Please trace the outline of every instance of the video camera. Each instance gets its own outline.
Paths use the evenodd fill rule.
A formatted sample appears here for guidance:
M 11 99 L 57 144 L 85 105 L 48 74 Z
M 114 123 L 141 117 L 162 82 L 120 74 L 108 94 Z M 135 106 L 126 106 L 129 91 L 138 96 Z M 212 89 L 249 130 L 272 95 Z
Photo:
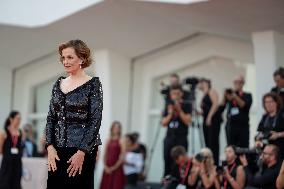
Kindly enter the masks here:
M 268 143 L 270 136 L 271 138 L 271 131 L 270 131 L 266 130 L 268 131 L 263 131 L 258 133 L 255 137 L 255 141 L 260 141 L 264 144 L 268 144 L 269 142 Z
M 200 163 L 204 162 L 205 160 L 206 162 L 207 157 L 202 154 L 203 153 L 199 153 L 195 155 L 195 159 Z

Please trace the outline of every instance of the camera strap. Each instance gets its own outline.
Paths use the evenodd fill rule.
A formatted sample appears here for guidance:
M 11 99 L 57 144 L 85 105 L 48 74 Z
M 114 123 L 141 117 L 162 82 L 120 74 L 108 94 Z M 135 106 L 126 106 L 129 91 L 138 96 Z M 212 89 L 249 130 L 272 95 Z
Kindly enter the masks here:
M 228 184 L 228 180 L 229 179 L 225 178 L 224 185 L 224 189 L 227 189 Z M 231 174 L 233 170 L 236 166 L 236 163 L 234 163 L 230 169 L 229 172 L 229 174 Z
M 180 175 L 182 182 L 182 184 L 185 184 L 186 178 L 189 172 L 191 165 L 191 161 L 189 158 L 188 163 L 189 164 L 187 164 L 185 172 L 182 171 L 182 167 L 180 165 L 179 169 Z

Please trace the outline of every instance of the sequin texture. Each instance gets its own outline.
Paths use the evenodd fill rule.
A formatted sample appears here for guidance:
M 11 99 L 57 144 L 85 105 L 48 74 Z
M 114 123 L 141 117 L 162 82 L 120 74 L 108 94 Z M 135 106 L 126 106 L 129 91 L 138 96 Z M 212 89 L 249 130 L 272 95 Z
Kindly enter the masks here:
M 91 153 L 95 146 L 101 145 L 101 142 L 99 132 L 102 118 L 103 102 L 103 95 L 101 82 L 98 77 L 94 77 L 86 83 L 67 93 L 63 93 L 60 88 L 60 82 L 65 77 L 60 77 L 55 83 L 52 90 L 52 96 L 50 102 L 49 111 L 47 116 L 46 133 L 46 146 L 51 145 L 51 144 L 57 147 L 75 147 L 88 153 Z

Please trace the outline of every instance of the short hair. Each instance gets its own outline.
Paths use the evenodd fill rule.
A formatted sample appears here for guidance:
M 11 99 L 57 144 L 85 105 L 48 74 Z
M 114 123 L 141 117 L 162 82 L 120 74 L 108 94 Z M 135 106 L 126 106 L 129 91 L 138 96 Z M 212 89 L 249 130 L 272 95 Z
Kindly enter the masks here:
M 60 45 L 58 49 L 59 55 L 60 53 L 60 60 L 62 63 L 62 50 L 70 47 L 74 49 L 77 56 L 83 61 L 81 67 L 84 68 L 89 67 L 92 63 L 91 51 L 90 50 L 88 46 L 81 40 L 77 39 L 75 40 L 71 40 Z
M 274 73 L 273 75 L 274 77 L 278 75 L 283 79 L 284 79 L 284 68 L 283 67 L 279 67 Z
M 131 142 L 133 144 L 134 144 L 138 141 L 137 140 L 136 136 L 131 133 L 129 133 L 125 135 Z
M 171 156 L 173 160 L 177 160 L 180 156 L 186 155 L 186 149 L 182 146 L 175 146 L 171 151 Z
M 267 93 L 263 96 L 262 101 L 264 110 L 265 108 L 265 99 L 269 97 L 273 99 L 277 105 L 277 111 L 281 110 L 283 106 L 283 103 L 281 99 L 278 94 L 277 94 L 273 92 L 268 92 L 270 93 Z

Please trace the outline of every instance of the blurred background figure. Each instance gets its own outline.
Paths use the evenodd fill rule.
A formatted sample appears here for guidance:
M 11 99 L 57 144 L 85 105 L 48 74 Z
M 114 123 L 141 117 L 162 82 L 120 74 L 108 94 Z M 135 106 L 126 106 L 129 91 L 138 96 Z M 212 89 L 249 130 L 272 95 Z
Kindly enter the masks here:
M 277 189 L 283 189 L 284 187 L 284 161 L 283 161 L 280 172 L 277 178 L 276 183 Z
M 244 92 L 243 89 L 245 81 L 243 76 L 239 76 L 234 79 L 234 89 L 229 88 L 225 90 L 224 98 L 221 104 L 220 109 L 225 110 L 223 109 L 227 108 L 227 120 L 226 127 L 227 143 L 230 145 L 234 145 L 240 147 L 249 147 L 249 135 L 250 131 L 249 122 L 249 113 L 252 103 L 252 96 L 249 92 Z
M 21 118 L 20 113 L 16 111 L 11 111 L 6 121 L 4 127 L 4 132 L 0 132 L 0 154 L 3 154 L 2 164 L 0 170 L 0 189 L 21 189 L 22 164 L 22 159 L 21 161 L 23 149 L 22 136 L 21 130 L 19 129 Z
M 212 151 L 208 148 L 204 148 L 194 157 L 193 164 L 193 169 L 190 176 L 188 180 L 190 186 L 194 188 L 207 189 L 219 189 L 220 185 L 217 178 L 216 166 L 214 165 L 214 161 Z
M 275 88 L 274 86 L 271 90 L 271 92 L 273 92 L 280 96 L 280 97 L 282 101 L 283 104 L 284 100 L 284 68 L 282 67 L 280 67 L 274 72 L 273 77 L 275 84 Z
M 276 189 L 276 182 L 275 182 L 279 173 L 280 167 L 280 163 L 278 159 L 279 152 L 279 148 L 276 146 L 272 144 L 268 144 L 264 149 L 262 153 L 261 157 L 263 164 L 262 168 L 260 166 L 260 170 L 257 174 L 253 174 L 252 172 L 248 166 L 249 165 L 247 159 L 246 155 L 242 155 L 240 156 L 240 160 L 244 168 L 246 176 L 247 186 L 265 189 Z
M 224 189 L 243 189 L 245 185 L 246 179 L 244 169 L 240 163 L 238 159 L 238 157 L 236 153 L 235 148 L 235 147 L 230 145 L 225 148 L 225 156 L 226 160 L 225 162 L 220 168 L 220 169 L 216 171 L 221 175 L 221 185 L 223 188 Z
M 139 178 L 139 174 L 141 173 L 143 166 L 144 162 L 143 159 L 143 155 L 137 147 L 137 139 L 135 135 L 131 134 L 126 134 L 125 139 L 125 144 L 126 152 L 124 160 L 124 172 L 127 180 L 127 184 L 125 188 L 126 189 L 135 189 L 137 186 Z
M 180 145 L 184 147 L 187 151 L 188 145 L 188 138 L 187 140 L 188 132 L 188 127 L 191 121 L 191 109 L 190 104 L 183 101 L 183 91 L 181 86 L 175 86 L 170 89 L 170 94 L 171 102 L 167 106 L 166 110 L 164 111 L 163 116 L 161 122 L 162 126 L 167 128 L 167 132 L 164 141 L 164 176 L 169 175 L 173 166 L 173 161 L 170 154 L 173 147 Z
M 23 142 L 24 148 L 23 153 L 23 157 L 37 157 L 39 156 L 38 152 L 37 148 L 38 149 L 34 139 L 34 135 L 33 128 L 31 124 L 26 124 L 23 129 Z
M 121 141 L 122 128 L 121 123 L 115 120 L 112 124 L 109 138 L 106 143 L 106 148 L 104 156 L 104 171 L 101 183 L 100 189 L 123 189 L 125 185 L 125 178 L 122 165 L 123 165 L 124 160 L 125 150 L 123 147 L 122 140 Z
M 265 144 L 274 144 L 280 149 L 279 153 L 279 157 L 282 161 L 284 158 L 284 113 L 282 107 L 282 101 L 280 97 L 276 94 L 272 92 L 273 93 L 268 93 L 263 96 L 263 107 L 265 111 L 265 113 L 262 117 L 257 130 L 259 132 L 257 136 L 256 137 L 256 144 L 261 147 L 264 147 Z
M 215 163 L 218 164 L 219 160 L 219 140 L 220 126 L 222 121 L 220 113 L 218 110 L 219 104 L 218 100 L 219 100 L 217 91 L 216 90 L 212 88 L 211 82 L 209 79 L 203 78 L 198 81 L 200 82 L 199 83 L 198 87 L 203 93 L 203 95 L 201 103 L 201 107 L 203 118 L 203 130 L 205 142 L 206 147 L 210 148 L 213 153 Z
M 146 169 L 145 164 L 147 157 L 147 150 L 146 145 L 145 145 L 139 141 L 140 135 L 138 132 L 133 132 L 132 134 L 136 139 L 136 148 L 140 150 L 138 151 L 142 154 L 144 163 L 143 164 L 142 170 L 140 174 L 139 175 L 139 181 L 143 181 L 141 182 L 145 181 L 147 174 L 146 176 L 147 172 L 146 174 L 145 170 L 146 172 L 145 167 Z

